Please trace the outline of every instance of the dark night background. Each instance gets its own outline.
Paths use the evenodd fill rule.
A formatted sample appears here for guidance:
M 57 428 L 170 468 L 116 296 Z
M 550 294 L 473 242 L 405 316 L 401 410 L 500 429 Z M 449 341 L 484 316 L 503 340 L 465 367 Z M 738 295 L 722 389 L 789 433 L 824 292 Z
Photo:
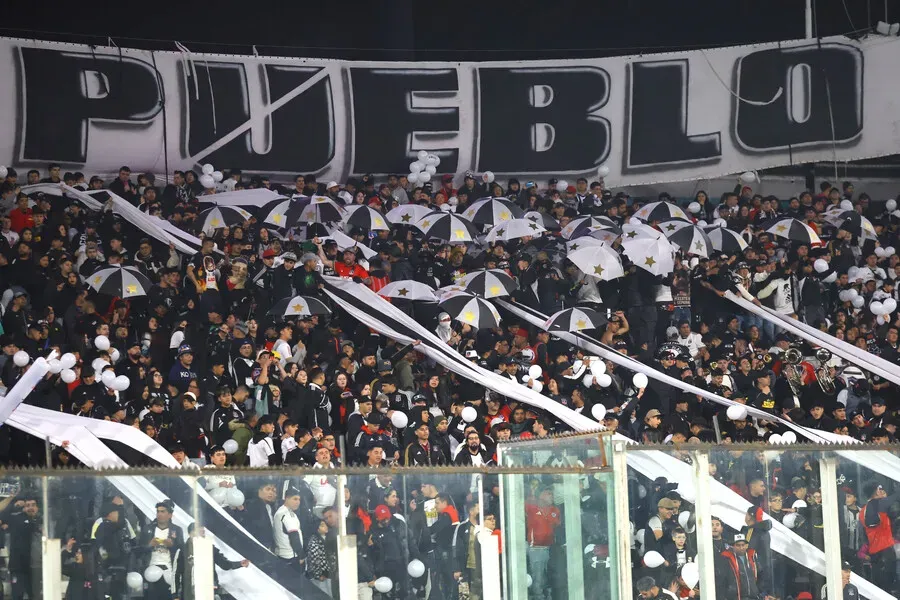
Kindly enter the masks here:
M 173 2 L 95 1 L 61 3 L 9 0 L 0 4 L 0 35 L 106 45 L 109 36 L 120 46 L 174 50 L 171 40 L 178 40 L 196 52 L 250 53 L 253 44 L 261 55 L 274 55 L 392 60 L 495 60 L 607 56 L 804 38 L 804 0 L 638 0 L 598 1 L 555 0 L 457 2 L 397 0 L 380 2 L 200 1 Z M 814 0 L 817 36 L 860 33 L 884 18 L 887 5 L 888 21 L 900 21 L 900 0 Z

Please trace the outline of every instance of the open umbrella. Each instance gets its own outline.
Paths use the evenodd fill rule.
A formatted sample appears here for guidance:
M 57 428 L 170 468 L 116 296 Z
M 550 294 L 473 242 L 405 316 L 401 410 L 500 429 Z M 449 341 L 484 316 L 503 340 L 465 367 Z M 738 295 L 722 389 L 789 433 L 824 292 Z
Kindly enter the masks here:
M 673 247 L 663 235 L 656 239 L 639 237 L 631 240 L 623 240 L 622 245 L 626 256 L 638 267 L 654 275 L 665 275 L 674 271 Z
M 672 245 L 676 246 L 686 253 L 708 258 L 713 249 L 712 242 L 704 231 L 700 228 L 688 222 L 675 219 L 660 224 L 659 226 L 663 233 Z
M 329 198 L 324 196 L 313 196 L 303 209 L 299 217 L 301 221 L 308 222 L 330 223 L 341 221 L 346 213 L 345 209 Z
M 636 220 L 632 221 L 632 222 L 624 224 L 622 228 L 622 240 L 632 240 L 640 238 L 644 238 L 657 239 L 664 236 L 662 232 L 646 224 Z
M 396 225 L 412 225 L 421 219 L 426 215 L 436 212 L 432 208 L 417 204 L 405 204 L 391 209 L 386 215 L 387 219 L 392 223 Z
M 380 289 L 377 293 L 384 297 L 408 300 L 437 301 L 434 289 L 426 284 L 413 280 L 399 280 L 390 283 Z
M 826 221 L 861 238 L 867 237 L 873 239 L 877 236 L 873 225 L 869 219 L 852 210 L 838 210 L 826 211 L 823 216 Z
M 469 220 L 473 223 L 493 226 L 505 222 L 523 217 L 523 213 L 522 209 L 506 198 L 484 198 L 475 202 L 462 213 L 462 216 Z
M 485 298 L 489 298 L 501 296 L 507 296 L 517 288 L 517 284 L 515 280 L 504 271 L 497 269 L 492 269 L 488 270 L 481 270 L 466 274 L 457 281 L 454 285 L 465 288 L 465 291 L 479 296 Z
M 469 325 L 478 329 L 491 329 L 499 326 L 500 320 L 500 315 L 494 306 L 486 300 L 468 293 L 456 293 L 445 296 L 439 304 L 453 319 Z
M 288 229 L 298 222 L 303 211 L 308 204 L 310 198 L 303 196 L 296 199 L 281 199 L 270 202 L 263 206 L 259 213 L 264 223 L 268 223 L 274 225 L 279 228 Z
M 327 315 L 332 312 L 323 302 L 315 298 L 307 296 L 295 296 L 280 300 L 270 309 L 268 314 L 277 315 L 281 317 L 298 316 L 305 317 L 315 315 Z
M 391 228 L 391 224 L 384 215 L 369 206 L 363 205 L 351 205 L 345 209 L 345 214 L 343 220 L 344 223 L 352 227 L 359 227 L 367 231 L 375 231 L 380 230 L 389 231 Z
M 327 236 L 319 238 L 322 241 L 333 239 L 337 243 L 338 249 L 342 251 L 346 249 L 357 249 L 362 252 L 363 256 L 368 260 L 377 255 L 378 253 L 365 244 L 358 242 L 353 238 L 344 233 L 336 229 Z
M 101 267 L 86 278 L 89 286 L 99 293 L 122 298 L 128 298 L 147 295 L 153 284 L 147 277 L 136 268 L 117 265 L 119 266 Z
M 222 206 L 217 206 L 198 213 L 196 229 L 210 236 L 214 235 L 215 230 L 236 225 L 242 225 L 252 217 L 250 213 L 240 207 Z
M 478 233 L 470 221 L 453 213 L 444 213 L 433 215 L 427 215 L 417 222 L 416 226 L 424 233 L 426 238 L 433 238 L 449 242 L 473 242 Z
M 737 254 L 743 252 L 748 245 L 744 239 L 739 233 L 724 227 L 717 226 L 715 227 L 704 228 L 707 234 L 712 243 L 713 249 L 729 254 Z
M 806 224 L 794 218 L 783 218 L 776 221 L 764 230 L 776 236 L 795 241 L 808 244 L 820 243 L 820 239 L 813 229 Z
M 562 228 L 559 223 L 552 215 L 536 211 L 529 211 L 524 214 L 524 218 L 525 218 L 540 224 L 548 231 L 558 231 Z
M 560 311 L 551 315 L 543 326 L 551 331 L 566 331 L 571 332 L 594 329 L 605 326 L 607 322 L 607 318 L 591 308 L 574 307 Z
M 675 218 L 687 221 L 691 221 L 690 217 L 680 207 L 675 204 L 670 202 L 661 201 L 647 204 L 635 212 L 634 216 L 646 222 L 658 221 L 662 221 Z
M 525 218 L 518 218 L 499 223 L 492 228 L 485 237 L 485 242 L 508 241 L 519 238 L 539 236 L 547 230 L 540 224 Z
M 595 228 L 601 229 L 605 229 L 622 232 L 617 224 L 611 219 L 601 216 L 587 216 L 574 219 L 561 229 L 561 236 L 567 239 L 575 237 L 577 233 L 583 230 Z
M 566 243 L 566 251 L 571 253 L 581 248 L 585 248 L 599 246 L 610 245 L 611 242 L 593 237 L 589 236 L 583 236 L 567 241 Z
M 585 246 L 568 253 L 567 258 L 588 276 L 607 281 L 625 276 L 621 259 L 617 252 L 605 245 L 594 245 L 592 246 Z
M 588 228 L 586 229 L 579 229 L 573 236 L 570 241 L 581 240 L 588 240 L 592 239 L 598 241 L 611 245 L 622 235 L 622 231 L 618 231 L 600 228 Z

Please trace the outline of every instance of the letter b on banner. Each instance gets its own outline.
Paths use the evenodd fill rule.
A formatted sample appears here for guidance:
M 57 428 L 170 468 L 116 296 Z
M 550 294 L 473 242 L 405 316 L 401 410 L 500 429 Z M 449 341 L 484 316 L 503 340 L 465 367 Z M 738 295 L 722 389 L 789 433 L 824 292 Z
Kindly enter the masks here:
M 24 86 L 23 108 L 25 121 L 21 155 L 24 160 L 54 161 L 74 163 L 85 163 L 88 150 L 88 134 L 90 125 L 117 127 L 146 127 L 161 110 L 161 93 L 157 72 L 150 64 L 128 57 L 94 55 L 90 53 L 64 52 L 55 49 L 20 47 Z
M 738 95 L 753 102 L 736 101 L 735 133 L 738 142 L 747 149 L 761 151 L 793 146 L 850 141 L 862 132 L 863 82 L 863 55 L 860 49 L 839 43 L 828 43 L 820 45 L 758 51 L 741 58 L 738 64 Z
M 522 172 L 546 173 L 563 172 L 581 172 L 591 170 L 604 161 L 609 154 L 610 128 L 608 120 L 593 114 L 607 103 L 609 96 L 609 77 L 605 70 L 590 67 L 548 68 L 478 68 L 480 127 L 476 133 L 480 138 L 478 169 L 509 173 Z

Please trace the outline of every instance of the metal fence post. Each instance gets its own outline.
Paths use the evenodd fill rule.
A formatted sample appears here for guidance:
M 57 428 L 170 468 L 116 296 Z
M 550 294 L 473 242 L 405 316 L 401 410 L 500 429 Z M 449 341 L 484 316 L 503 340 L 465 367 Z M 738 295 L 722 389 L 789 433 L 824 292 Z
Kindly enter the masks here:
M 631 554 L 631 540 L 630 519 L 628 499 L 628 481 L 626 447 L 625 441 L 613 441 L 613 461 L 614 494 L 615 498 L 614 507 L 615 522 L 617 530 L 608 534 L 615 537 L 616 549 L 618 584 L 618 593 L 620 598 L 629 598 L 633 597 Z
M 700 590 L 704 600 L 716 600 L 715 571 L 715 552 L 712 541 L 711 510 L 711 504 L 709 478 L 709 456 L 706 450 L 691 451 L 691 456 L 693 464 L 693 473 L 696 496 L 694 500 L 696 529 L 696 538 L 698 542 L 698 566 L 700 574 Z
M 826 588 L 828 598 L 843 598 L 842 584 L 839 517 L 838 512 L 839 508 L 837 491 L 836 458 L 832 453 L 819 459 L 824 533 L 824 545 Z

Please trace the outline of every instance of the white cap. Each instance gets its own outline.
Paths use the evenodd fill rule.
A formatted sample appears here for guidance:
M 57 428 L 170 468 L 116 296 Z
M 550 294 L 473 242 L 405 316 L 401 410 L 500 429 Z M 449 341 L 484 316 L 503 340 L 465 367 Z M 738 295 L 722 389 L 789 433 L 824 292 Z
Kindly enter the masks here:
M 334 181 L 330 181 L 326 186 L 326 189 L 329 189 L 333 187 L 340 187 L 340 185 L 338 182 Z

